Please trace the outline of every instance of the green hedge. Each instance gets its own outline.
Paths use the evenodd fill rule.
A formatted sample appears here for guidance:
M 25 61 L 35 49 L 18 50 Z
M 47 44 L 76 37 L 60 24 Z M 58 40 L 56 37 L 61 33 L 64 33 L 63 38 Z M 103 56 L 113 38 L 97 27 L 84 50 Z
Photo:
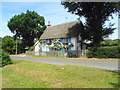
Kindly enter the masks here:
M 11 58 L 10 58 L 8 53 L 6 53 L 3 51 L 4 52 L 0 51 L 0 67 L 3 67 L 7 65 L 12 64 L 12 62 Z
M 120 58 L 120 45 L 119 47 L 117 46 L 109 46 L 105 47 L 99 47 L 96 52 L 93 52 L 93 48 L 89 48 L 87 53 L 87 57 L 90 58 L 94 58 L 92 57 L 99 58 Z

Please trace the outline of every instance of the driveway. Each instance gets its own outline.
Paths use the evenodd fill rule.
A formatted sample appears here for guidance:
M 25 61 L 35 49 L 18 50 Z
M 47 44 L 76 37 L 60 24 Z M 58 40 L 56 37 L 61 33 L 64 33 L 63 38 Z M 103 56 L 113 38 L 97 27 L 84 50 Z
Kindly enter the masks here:
M 71 59 L 57 58 L 50 58 L 36 57 L 27 57 L 13 56 L 9 56 L 13 59 L 26 60 L 33 61 L 37 61 L 51 64 L 64 65 L 76 65 L 81 66 L 92 67 L 100 69 L 109 70 L 113 71 L 120 70 L 119 68 L 118 70 L 118 61 L 113 61 L 99 60 L 94 61 L 96 60 L 85 60 L 75 59 Z

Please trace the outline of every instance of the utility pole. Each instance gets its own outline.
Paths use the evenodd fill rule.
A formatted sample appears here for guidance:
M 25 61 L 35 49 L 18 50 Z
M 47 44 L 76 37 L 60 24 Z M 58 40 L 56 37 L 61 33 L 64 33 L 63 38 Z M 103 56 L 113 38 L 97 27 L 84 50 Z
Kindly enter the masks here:
M 17 34 L 16 36 L 16 55 L 17 53 Z

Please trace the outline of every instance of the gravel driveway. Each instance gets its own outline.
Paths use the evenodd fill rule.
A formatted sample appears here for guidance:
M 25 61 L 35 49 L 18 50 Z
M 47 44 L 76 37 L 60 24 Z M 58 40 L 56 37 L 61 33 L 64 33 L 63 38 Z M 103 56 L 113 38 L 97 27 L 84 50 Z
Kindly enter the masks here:
M 99 60 L 85 60 L 75 59 L 71 59 L 57 58 L 50 58 L 36 57 L 27 57 L 13 56 L 9 56 L 13 59 L 18 59 L 22 60 L 37 61 L 51 64 L 64 65 L 76 65 L 81 66 L 92 67 L 101 69 L 114 71 L 119 70 L 120 70 L 119 68 L 118 70 L 118 61 L 113 61 Z

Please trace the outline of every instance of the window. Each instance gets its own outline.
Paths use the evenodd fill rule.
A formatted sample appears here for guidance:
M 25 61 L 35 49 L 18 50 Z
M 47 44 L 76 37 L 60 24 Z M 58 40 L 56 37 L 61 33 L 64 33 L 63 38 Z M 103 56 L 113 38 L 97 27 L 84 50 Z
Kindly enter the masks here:
M 71 38 L 62 38 L 61 37 L 60 42 L 64 43 L 62 42 L 69 42 L 67 41 L 71 42 Z
M 48 41 L 50 40 L 46 39 L 46 43 L 50 42 Z
M 62 42 L 65 42 L 65 40 L 66 39 L 62 38 L 61 37 L 60 42 L 64 43 Z
M 46 43 L 51 43 L 53 41 L 50 39 L 46 39 Z
M 61 48 L 61 51 L 64 51 L 64 48 Z
M 52 41 L 53 40 L 49 39 L 49 43 L 52 43 Z
M 71 38 L 68 38 L 68 43 L 71 43 Z
M 65 42 L 68 42 L 68 38 L 67 39 L 66 37 Z
M 67 50 L 70 51 L 71 51 L 71 47 L 68 47 Z

